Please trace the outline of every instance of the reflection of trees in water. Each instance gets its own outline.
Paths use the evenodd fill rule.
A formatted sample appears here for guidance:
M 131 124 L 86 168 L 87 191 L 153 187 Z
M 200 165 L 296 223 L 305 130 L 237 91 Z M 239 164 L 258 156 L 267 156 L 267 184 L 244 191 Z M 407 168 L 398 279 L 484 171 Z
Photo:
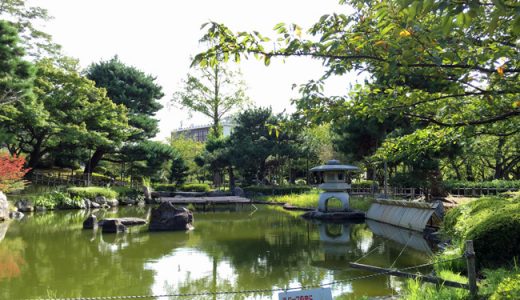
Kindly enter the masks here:
M 208 257 L 212 265 L 200 277 L 188 277 L 189 271 L 173 285 L 167 277 L 163 291 L 171 293 L 191 293 L 205 291 L 227 291 L 282 288 L 290 283 L 311 286 L 335 280 L 346 280 L 369 273 L 351 269 L 347 265 L 372 250 L 372 255 L 360 262 L 386 267 L 390 266 L 402 249 L 403 245 L 373 235 L 365 224 L 349 225 L 350 243 L 338 243 L 334 249 L 335 254 L 331 254 L 320 239 L 318 225 L 268 209 L 261 209 L 252 216 L 247 212 L 197 214 L 194 231 L 187 234 L 183 232 L 141 232 L 133 228 L 130 234 L 107 234 L 79 229 L 87 213 L 80 211 L 58 212 L 36 215 L 14 227 L 0 246 L 14 236 L 20 237 L 27 246 L 21 256 L 28 262 L 22 270 L 23 281 L 15 278 L 7 283 L 0 281 L 0 299 L 33 298 L 42 296 L 42 287 L 51 289 L 60 297 L 83 297 L 151 294 L 153 285 L 157 285 L 157 269 L 145 267 L 152 261 L 161 262 L 162 258 L 174 256 L 177 248 L 196 249 Z M 333 288 L 345 292 L 339 299 L 365 295 L 380 295 L 391 292 L 395 286 L 387 277 L 381 276 L 367 280 L 341 284 Z M 409 266 L 424 262 L 425 256 L 410 250 L 405 252 L 396 267 Z M 147 213 L 146 209 L 121 209 L 118 215 L 143 217 Z M 244 299 L 251 295 L 228 295 L 214 298 L 223 299 Z M 98 218 L 116 216 L 112 211 Z M 271 293 L 255 295 L 271 299 Z M 223 271 L 232 272 L 233 276 L 229 277 Z
M 23 253 L 26 247 L 25 244 L 21 238 L 16 238 L 14 239 L 4 240 L 2 243 L 0 240 L 0 282 L 4 281 L 8 281 L 19 276 L 21 272 L 22 267 L 24 267 L 26 263 L 23 256 Z M 6 297 L 1 299 L 7 299 Z M 5 224 L 0 224 L 1 226 Z
M 36 215 L 20 224 L 13 231 L 8 233 L 6 238 L 0 245 L 11 240 L 9 236 L 21 236 L 27 245 L 24 255 L 27 264 L 23 271 L 23 280 L 12 280 L 8 283 L 0 281 L 0 299 L 36 298 L 45 293 L 45 289 L 49 289 L 55 292 L 58 297 L 85 297 L 94 296 L 150 294 L 148 289 L 153 283 L 153 271 L 144 269 L 144 264 L 150 259 L 157 259 L 171 252 L 177 243 L 181 243 L 187 239 L 186 234 L 182 234 L 166 238 L 162 235 L 136 232 L 131 234 L 108 234 L 101 237 L 101 231 L 94 236 L 92 230 L 82 230 L 81 225 L 87 213 L 80 211 L 52 212 L 45 214 Z M 52 241 L 47 240 L 48 236 L 52 236 Z M 46 236 L 45 233 L 54 233 Z

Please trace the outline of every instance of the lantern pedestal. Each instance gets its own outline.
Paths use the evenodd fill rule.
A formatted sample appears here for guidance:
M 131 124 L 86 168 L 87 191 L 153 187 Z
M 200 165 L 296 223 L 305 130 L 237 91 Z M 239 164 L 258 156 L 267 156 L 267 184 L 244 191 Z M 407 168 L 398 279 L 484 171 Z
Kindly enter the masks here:
M 341 201 L 342 205 L 342 210 L 345 211 L 349 211 L 349 194 L 345 192 L 333 192 L 325 191 L 327 192 L 322 192 L 319 196 L 318 207 L 318 211 L 323 212 L 327 212 L 328 210 L 327 206 L 328 202 L 331 198 L 335 198 Z

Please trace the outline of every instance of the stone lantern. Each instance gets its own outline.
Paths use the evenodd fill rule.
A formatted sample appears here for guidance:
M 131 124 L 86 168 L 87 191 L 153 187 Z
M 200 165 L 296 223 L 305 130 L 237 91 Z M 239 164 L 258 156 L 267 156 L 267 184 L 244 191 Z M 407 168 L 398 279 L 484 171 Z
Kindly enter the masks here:
M 349 211 L 349 195 L 347 192 L 351 185 L 346 182 L 346 172 L 359 170 L 359 168 L 351 165 L 343 165 L 337 160 L 329 160 L 327 164 L 315 167 L 309 170 L 318 174 L 324 181 L 318 186 L 325 191 L 319 195 L 318 210 L 320 212 L 328 212 L 327 205 L 330 198 L 335 198 L 340 200 L 344 211 Z

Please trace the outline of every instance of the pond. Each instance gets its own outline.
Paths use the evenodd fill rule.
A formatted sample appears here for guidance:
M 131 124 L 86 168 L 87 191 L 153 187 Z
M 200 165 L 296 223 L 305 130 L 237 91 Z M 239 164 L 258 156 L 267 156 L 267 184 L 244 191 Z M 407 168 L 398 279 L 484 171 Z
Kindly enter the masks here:
M 148 232 L 146 226 L 132 227 L 127 234 L 103 234 L 99 231 L 82 230 L 82 223 L 88 213 L 84 211 L 61 211 L 33 214 L 21 220 L 0 224 L 0 299 L 20 299 L 175 294 L 230 291 L 270 290 L 287 287 L 316 286 L 336 282 L 331 286 L 334 299 L 357 299 L 363 295 L 376 296 L 396 294 L 404 283 L 404 279 L 386 276 L 376 276 L 354 281 L 349 279 L 372 274 L 349 267 L 349 263 L 362 258 L 360 262 L 384 267 L 394 266 L 400 268 L 426 263 L 432 252 L 421 236 L 380 223 L 344 224 L 315 224 L 273 207 L 261 206 L 256 210 L 246 207 L 226 211 L 208 212 L 195 212 L 195 230 L 188 232 Z M 278 292 L 263 291 L 229 295 L 196 296 L 170 299 L 277 299 Z M 151 207 L 125 207 L 114 211 L 96 212 L 97 218 L 120 216 L 146 217 Z

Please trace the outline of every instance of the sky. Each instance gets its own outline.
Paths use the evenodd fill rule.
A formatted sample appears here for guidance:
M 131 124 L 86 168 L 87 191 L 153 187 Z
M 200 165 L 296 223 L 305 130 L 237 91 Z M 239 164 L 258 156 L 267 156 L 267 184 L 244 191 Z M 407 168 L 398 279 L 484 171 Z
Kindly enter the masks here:
M 52 35 L 55 42 L 62 45 L 63 54 L 79 59 L 81 66 L 85 68 L 90 64 L 109 59 L 116 55 L 126 64 L 131 65 L 155 77 L 158 84 L 162 86 L 165 96 L 160 101 L 165 107 L 155 115 L 160 121 L 160 132 L 156 139 L 162 140 L 169 135 L 171 131 L 182 126 L 209 124 L 211 120 L 204 116 L 173 108 L 168 104 L 174 92 L 181 89 L 181 82 L 190 70 L 190 58 L 202 50 L 199 40 L 204 33 L 200 26 L 210 20 L 223 23 L 234 31 L 247 31 L 256 30 L 267 36 L 274 36 L 273 27 L 280 22 L 295 23 L 306 29 L 317 21 L 320 16 L 334 12 L 347 13 L 347 7 L 338 5 L 336 0 L 313 1 L 309 0 L 266 0 L 260 1 L 238 0 L 192 0 L 188 1 L 158 0 L 31 0 L 30 5 L 46 8 L 54 19 L 45 23 L 43 30 Z M 263 62 L 252 59 L 239 63 L 247 86 L 247 93 L 256 106 L 271 106 L 274 112 L 293 112 L 289 99 L 298 97 L 297 91 L 292 89 L 293 84 L 303 84 L 322 75 L 324 69 L 320 62 L 306 58 L 291 58 L 284 61 L 280 59 L 273 59 L 270 66 L 266 67 Z M 351 78 L 332 78 L 326 86 L 325 93 L 329 95 L 345 95 Z

